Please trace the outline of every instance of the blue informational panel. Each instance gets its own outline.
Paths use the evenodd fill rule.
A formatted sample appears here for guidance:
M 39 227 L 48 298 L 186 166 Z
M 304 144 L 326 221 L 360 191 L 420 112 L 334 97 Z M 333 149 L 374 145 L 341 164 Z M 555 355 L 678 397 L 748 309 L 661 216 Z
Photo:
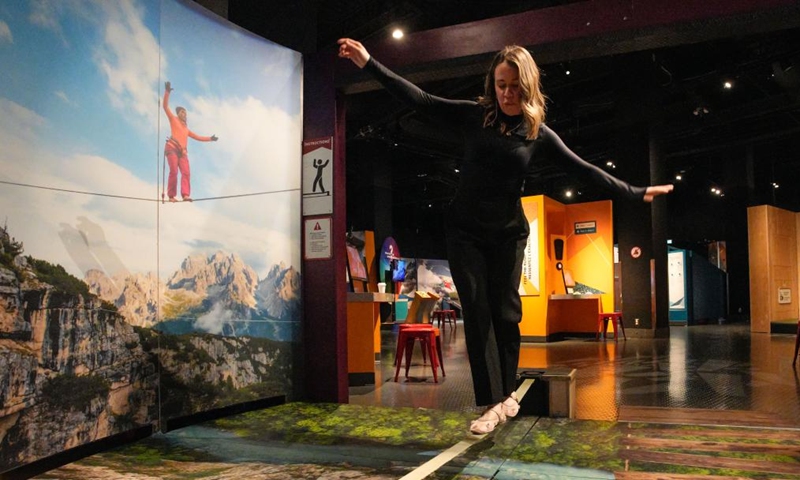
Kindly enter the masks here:
M 668 271 L 669 281 L 668 285 L 669 301 L 669 320 L 676 322 L 686 322 L 688 318 L 687 297 L 686 264 L 686 252 L 683 250 L 675 249 L 670 247 L 668 254 Z

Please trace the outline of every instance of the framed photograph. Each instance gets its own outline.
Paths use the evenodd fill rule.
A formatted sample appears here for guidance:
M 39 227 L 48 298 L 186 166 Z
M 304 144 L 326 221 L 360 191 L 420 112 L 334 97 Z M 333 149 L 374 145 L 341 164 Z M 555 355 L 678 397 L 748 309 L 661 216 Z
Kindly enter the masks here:
M 367 281 L 368 277 L 365 264 L 363 262 L 360 253 L 357 248 L 351 245 L 346 244 L 347 251 L 349 274 L 352 279 L 360 281 Z

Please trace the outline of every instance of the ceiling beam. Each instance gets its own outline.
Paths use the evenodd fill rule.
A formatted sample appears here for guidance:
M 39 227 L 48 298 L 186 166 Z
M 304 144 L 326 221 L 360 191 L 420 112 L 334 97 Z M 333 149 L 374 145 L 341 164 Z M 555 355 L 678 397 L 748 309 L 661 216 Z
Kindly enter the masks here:
M 415 83 L 482 74 L 494 53 L 509 44 L 523 45 L 531 49 L 540 64 L 619 54 L 685 44 L 690 44 L 716 39 L 800 27 L 800 2 L 795 0 L 625 0 L 590 0 L 409 34 L 400 42 L 389 39 L 364 41 L 371 54 Z M 336 82 L 347 94 L 379 89 L 379 85 L 347 62 L 336 62 Z

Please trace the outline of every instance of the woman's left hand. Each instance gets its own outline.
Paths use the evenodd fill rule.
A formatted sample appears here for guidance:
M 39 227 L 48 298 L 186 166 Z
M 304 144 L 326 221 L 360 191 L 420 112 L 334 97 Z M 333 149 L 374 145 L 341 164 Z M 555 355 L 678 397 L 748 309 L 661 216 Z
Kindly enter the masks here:
M 364 45 L 355 40 L 348 38 L 343 38 L 336 41 L 339 45 L 339 50 L 338 55 L 342 58 L 349 58 L 359 68 L 363 68 L 369 60 L 370 56 Z
M 647 187 L 644 197 L 644 202 L 652 202 L 655 197 L 666 194 L 670 193 L 675 187 L 671 184 L 664 185 L 660 185 L 652 186 Z

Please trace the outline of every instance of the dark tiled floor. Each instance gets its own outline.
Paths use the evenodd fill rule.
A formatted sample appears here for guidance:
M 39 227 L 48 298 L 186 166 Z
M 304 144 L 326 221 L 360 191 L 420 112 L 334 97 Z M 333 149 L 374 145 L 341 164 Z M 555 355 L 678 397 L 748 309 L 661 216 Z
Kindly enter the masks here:
M 783 423 L 800 427 L 800 375 L 792 366 L 795 335 L 783 334 L 751 334 L 748 324 L 671 326 L 669 338 L 614 340 L 572 339 L 544 344 L 523 344 L 519 369 L 548 369 L 564 367 L 576 369 L 576 419 L 617 421 L 621 407 L 650 407 L 747 411 L 772 414 Z M 476 412 L 465 348 L 462 326 L 443 326 L 441 336 L 447 376 L 434 384 L 430 368 L 423 365 L 417 346 L 409 380 L 404 379 L 402 370 L 398 383 L 393 381 L 395 329 L 385 328 L 382 335 L 382 362 L 376 365 L 376 385 L 351 388 L 350 403 L 362 405 L 407 406 L 470 412 Z

